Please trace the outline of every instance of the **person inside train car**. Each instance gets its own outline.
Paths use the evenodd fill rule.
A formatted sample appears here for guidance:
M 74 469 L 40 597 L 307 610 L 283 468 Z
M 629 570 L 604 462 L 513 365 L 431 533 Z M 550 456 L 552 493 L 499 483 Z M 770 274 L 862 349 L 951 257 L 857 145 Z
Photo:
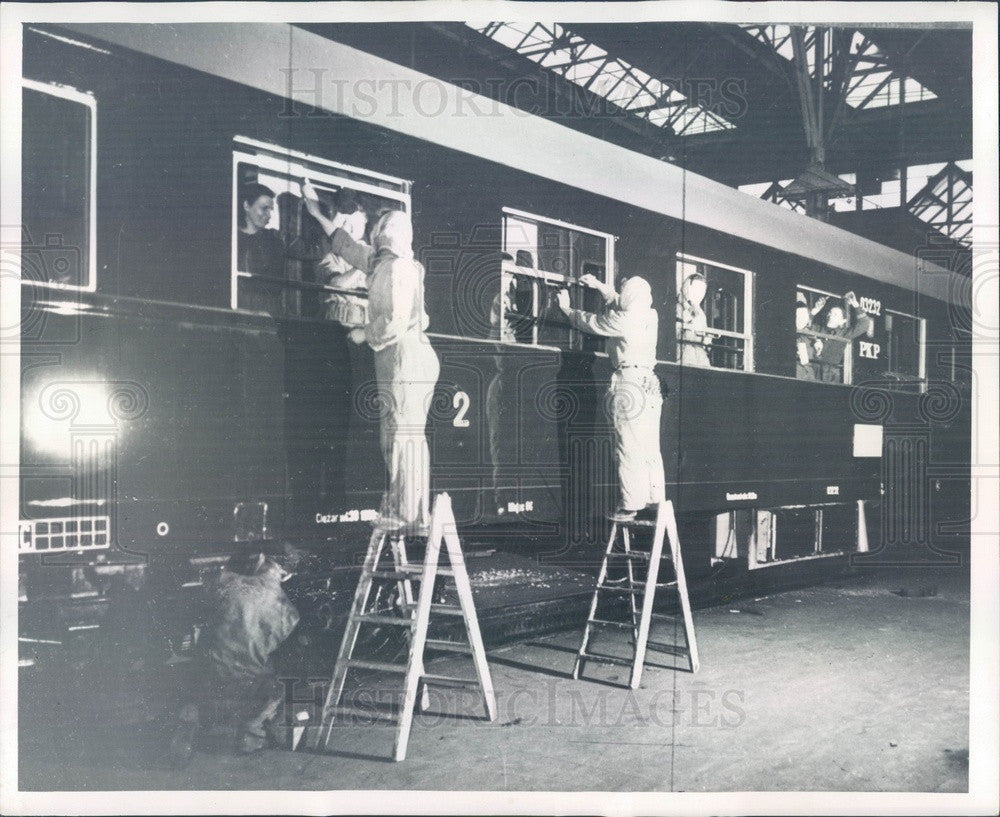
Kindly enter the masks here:
M 658 315 L 652 304 L 652 295 L 649 283 L 641 277 L 629 277 L 618 292 L 592 275 L 583 275 L 580 282 L 598 289 L 607 303 L 603 312 L 593 313 L 571 308 L 569 291 L 563 288 L 557 295 L 557 304 L 572 325 L 581 331 L 608 338 L 606 352 L 614 369 L 608 392 L 615 433 L 617 467 L 619 479 L 620 502 L 616 515 L 621 520 L 633 519 L 638 512 L 665 499 L 665 476 L 660 444 L 660 419 L 663 400 L 660 381 L 655 373 Z
M 849 346 L 853 347 L 853 340 L 864 334 L 871 334 L 875 328 L 870 316 L 860 310 L 860 305 L 853 291 L 844 295 L 844 306 L 834 304 L 828 308 L 822 332 L 825 336 L 822 348 L 817 357 L 817 362 L 820 368 L 821 380 L 825 382 L 842 383 L 844 379 L 843 372 L 846 352 Z M 816 302 L 820 309 L 826 304 L 826 297 Z
M 371 246 L 355 240 L 347 231 L 318 216 L 318 201 L 310 184 L 302 186 L 309 210 L 329 232 L 333 251 L 353 267 L 367 272 L 369 289 L 368 320 L 364 326 L 352 329 L 348 337 L 357 344 L 366 343 L 374 350 L 377 386 L 385 404 L 380 416 L 380 444 L 390 480 L 380 510 L 380 525 L 392 528 L 404 528 L 422 534 L 429 522 L 430 458 L 426 435 L 426 424 L 431 401 L 441 366 L 425 332 L 429 322 L 423 299 L 424 267 L 414 259 L 412 226 L 409 215 L 396 209 L 382 214 L 371 230 Z
M 251 274 L 253 278 L 242 283 L 239 292 L 239 308 L 265 313 L 278 318 L 283 314 L 283 293 L 287 282 L 286 261 L 292 259 L 303 261 L 317 261 L 324 256 L 328 248 L 323 246 L 307 246 L 300 238 L 287 242 L 279 231 L 268 227 L 275 205 L 275 192 L 266 186 L 256 182 L 245 185 L 239 192 L 243 222 L 237 233 L 237 270 Z
M 702 307 L 707 289 L 706 278 L 700 273 L 693 273 L 683 281 L 677 305 L 677 324 L 678 358 L 680 364 L 707 367 L 711 366 L 708 350 L 711 342 L 711 336 L 708 331 L 707 317 Z
M 367 273 L 351 265 L 342 257 L 331 250 L 317 263 L 317 281 L 325 286 L 340 290 L 367 290 Z M 323 314 L 326 319 L 335 321 L 348 328 L 363 327 L 367 322 L 367 298 L 345 292 L 327 292 L 323 302 Z M 338 227 L 343 229 L 357 242 L 362 242 L 368 225 L 367 214 L 350 191 L 340 190 L 335 199 L 335 215 L 326 223 L 321 222 L 325 231 L 329 225 L 328 234 Z M 308 210 L 313 199 L 307 196 L 305 200 Z
M 796 315 L 796 378 L 801 379 L 816 380 L 814 361 L 823 349 L 823 340 L 806 333 L 813 328 L 813 319 L 822 309 L 826 299 L 822 298 L 818 300 L 816 305 L 810 310 L 806 296 L 801 292 L 797 294 Z

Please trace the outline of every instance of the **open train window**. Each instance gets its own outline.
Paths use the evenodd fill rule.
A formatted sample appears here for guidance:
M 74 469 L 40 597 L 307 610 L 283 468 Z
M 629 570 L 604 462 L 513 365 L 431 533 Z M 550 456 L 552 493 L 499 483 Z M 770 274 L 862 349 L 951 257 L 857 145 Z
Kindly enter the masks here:
M 574 225 L 506 208 L 503 212 L 501 290 L 497 296 L 491 318 L 496 339 L 529 344 L 551 345 L 566 349 L 596 351 L 604 349 L 602 338 L 585 335 L 571 327 L 555 302 L 555 293 L 564 288 L 569 290 L 573 308 L 595 311 L 602 309 L 603 299 L 597 290 L 580 282 L 582 276 L 589 274 L 609 284 L 614 256 L 614 236 Z
M 677 253 L 677 324 L 678 362 L 689 365 L 747 371 L 753 371 L 752 288 L 752 272 L 684 254 Z
M 82 291 L 95 291 L 96 245 L 95 203 L 96 199 L 96 99 L 91 95 L 71 88 L 22 79 L 22 284 Z
M 381 213 L 389 209 L 410 210 L 410 182 L 323 159 L 243 137 L 235 137 L 233 154 L 231 308 L 278 316 L 335 320 L 345 325 L 363 324 L 366 306 L 365 275 L 329 251 L 329 242 L 319 223 L 309 214 L 303 199 L 303 183 L 311 181 L 325 215 L 341 223 L 356 240 L 367 242 L 370 228 Z
M 869 331 L 867 320 L 853 305 L 846 296 L 804 286 L 798 286 L 796 293 L 795 326 L 796 330 L 795 354 L 797 378 L 832 383 L 850 384 L 852 380 L 853 342 L 856 337 Z
M 884 316 L 886 339 L 886 373 L 889 378 L 898 382 L 901 387 L 921 391 L 925 380 L 925 361 L 924 357 L 926 324 L 925 319 L 887 309 Z

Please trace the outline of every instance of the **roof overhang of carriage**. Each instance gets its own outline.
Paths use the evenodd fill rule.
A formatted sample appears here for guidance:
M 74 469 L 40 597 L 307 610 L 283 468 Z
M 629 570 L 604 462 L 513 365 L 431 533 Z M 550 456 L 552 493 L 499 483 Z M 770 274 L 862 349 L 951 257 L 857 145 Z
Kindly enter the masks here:
M 968 280 L 923 258 L 917 258 L 766 202 L 671 164 L 608 143 L 397 64 L 286 23 L 150 24 L 94 23 L 62 26 L 79 34 L 291 99 L 305 108 L 316 107 L 573 186 L 671 217 L 706 227 L 947 302 L 960 304 L 967 300 Z

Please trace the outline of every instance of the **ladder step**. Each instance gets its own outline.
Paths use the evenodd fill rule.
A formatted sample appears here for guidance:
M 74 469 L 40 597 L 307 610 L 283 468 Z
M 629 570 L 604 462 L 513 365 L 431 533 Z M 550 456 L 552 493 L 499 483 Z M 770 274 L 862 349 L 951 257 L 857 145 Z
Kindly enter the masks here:
M 419 566 L 405 567 L 401 566 L 391 570 L 376 570 L 370 571 L 366 574 L 373 578 L 398 581 L 403 580 L 418 580 L 422 578 L 423 574 L 423 567 Z M 454 570 L 449 568 L 437 568 L 435 576 L 454 577 Z
M 368 709 L 339 705 L 333 709 L 332 713 L 328 711 L 324 718 L 324 723 L 329 723 L 331 719 L 331 714 L 333 720 L 341 716 L 354 716 L 371 720 L 378 720 L 390 722 L 395 722 L 398 718 L 397 713 L 392 713 L 381 710 Z
M 418 573 L 398 569 L 393 571 L 385 570 L 375 570 L 368 572 L 369 576 L 374 579 L 399 581 L 402 580 L 411 580 L 419 577 Z
M 411 627 L 414 621 L 412 618 L 366 613 L 358 615 L 351 615 L 349 620 L 361 623 L 380 624 L 392 626 L 396 626 Z
M 634 663 L 632 658 L 625 658 L 603 654 L 591 653 L 584 653 L 580 656 L 583 660 L 590 661 L 594 661 L 598 663 L 603 663 L 630 666 Z
M 462 688 L 479 688 L 480 686 L 478 679 L 461 678 L 443 675 L 425 674 L 421 676 L 423 681 L 428 684 L 439 686 Z
M 647 527 L 656 528 L 656 521 L 652 519 L 640 518 L 631 518 L 625 519 L 609 513 L 606 518 L 620 527 Z
M 346 661 L 348 666 L 356 668 L 403 674 L 407 673 L 407 665 L 403 664 L 396 664 L 351 658 Z
M 431 614 L 447 615 L 452 616 L 463 616 L 463 612 L 460 606 L 443 604 L 431 604 Z M 415 610 L 417 606 L 415 602 L 414 604 L 410 604 L 402 605 L 402 609 L 409 610 Z
M 467 643 L 438 639 L 425 639 L 425 647 L 444 651 L 464 653 L 472 653 L 471 645 Z
M 613 585 L 604 584 L 600 584 L 596 586 L 602 591 L 623 593 L 637 595 L 644 593 L 644 588 L 630 588 Z
M 642 551 L 633 551 L 628 553 L 622 552 L 614 552 L 606 554 L 607 558 L 626 559 L 637 561 L 650 561 L 650 554 Z
M 636 629 L 637 626 L 630 622 L 623 622 L 599 619 L 588 619 L 587 624 L 593 626 L 612 627 L 622 629 Z

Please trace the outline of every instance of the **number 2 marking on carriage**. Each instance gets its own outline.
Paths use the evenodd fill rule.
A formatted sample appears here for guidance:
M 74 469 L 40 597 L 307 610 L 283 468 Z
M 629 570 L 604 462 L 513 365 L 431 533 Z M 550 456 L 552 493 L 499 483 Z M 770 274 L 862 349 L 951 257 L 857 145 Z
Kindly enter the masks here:
M 469 427 L 470 421 L 466 419 L 466 415 L 471 403 L 469 396 L 465 391 L 460 390 L 455 393 L 452 400 L 453 406 L 458 412 L 453 420 L 453 426 L 461 428 Z

